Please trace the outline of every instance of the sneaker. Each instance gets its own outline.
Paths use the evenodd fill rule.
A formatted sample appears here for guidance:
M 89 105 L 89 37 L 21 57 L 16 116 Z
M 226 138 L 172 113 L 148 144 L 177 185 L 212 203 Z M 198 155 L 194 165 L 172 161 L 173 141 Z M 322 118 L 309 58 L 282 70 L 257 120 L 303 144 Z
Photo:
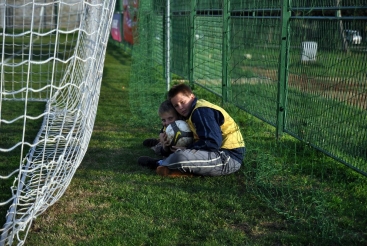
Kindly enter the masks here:
M 161 176 L 170 177 L 191 177 L 196 176 L 192 173 L 188 173 L 182 172 L 178 170 L 174 169 L 169 169 L 168 167 L 164 166 L 158 166 L 156 170 L 157 174 Z
M 158 163 L 159 159 L 155 159 L 147 156 L 143 156 L 138 158 L 138 163 L 139 165 L 153 169 L 156 169 L 158 167 Z
M 152 147 L 158 144 L 159 142 L 159 140 L 151 138 L 152 139 L 146 139 L 143 141 L 143 145 L 147 147 Z
M 160 155 L 161 155 L 162 144 L 160 143 L 158 143 L 158 144 L 152 147 L 150 147 L 154 152 L 155 154 Z

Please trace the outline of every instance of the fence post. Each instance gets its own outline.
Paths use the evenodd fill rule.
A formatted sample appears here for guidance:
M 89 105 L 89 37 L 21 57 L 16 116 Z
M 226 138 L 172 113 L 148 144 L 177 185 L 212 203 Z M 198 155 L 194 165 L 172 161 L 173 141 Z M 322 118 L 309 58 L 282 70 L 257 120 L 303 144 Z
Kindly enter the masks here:
M 125 13 L 124 10 L 122 1 L 116 1 L 116 5 L 118 4 L 117 8 L 119 13 L 120 13 L 120 24 L 119 22 L 120 28 L 120 34 L 121 40 L 119 44 L 118 44 L 120 48 L 121 44 L 124 48 L 125 51 L 126 49 L 126 48 L 124 44 L 124 31 L 123 22 Z M 116 8 L 115 11 L 116 13 Z
M 229 43 L 230 37 L 230 0 L 224 0 L 223 3 L 223 24 L 222 45 L 222 99 L 223 103 L 228 102 L 228 101 L 230 97 L 230 80 L 228 74 L 228 57 L 230 46 L 229 48 L 230 42 Z
M 54 21 L 54 27 L 52 28 L 57 28 L 58 24 L 58 10 L 59 12 L 58 8 L 58 4 L 59 3 L 55 2 L 53 7 Z
M 167 0 L 169 1 L 166 1 L 166 15 L 164 19 L 165 19 L 165 55 L 166 53 L 165 60 L 165 73 L 166 87 L 167 93 L 170 89 L 171 79 L 171 33 L 172 35 L 171 28 L 171 8 L 170 4 L 171 0 Z
M 190 23 L 189 21 L 190 26 L 189 45 L 188 53 L 189 71 L 188 77 L 190 86 L 193 90 L 194 88 L 194 48 L 195 28 L 195 22 L 196 10 L 195 8 L 196 4 L 196 0 L 191 0 L 190 19 Z
M 277 112 L 276 133 L 276 137 L 279 138 L 282 134 L 284 129 L 286 113 L 287 88 L 288 76 L 288 66 L 289 44 L 289 22 L 291 15 L 289 3 L 290 0 L 282 0 L 281 22 L 281 38 L 280 42 L 281 46 L 279 60 L 278 88 L 277 103 Z

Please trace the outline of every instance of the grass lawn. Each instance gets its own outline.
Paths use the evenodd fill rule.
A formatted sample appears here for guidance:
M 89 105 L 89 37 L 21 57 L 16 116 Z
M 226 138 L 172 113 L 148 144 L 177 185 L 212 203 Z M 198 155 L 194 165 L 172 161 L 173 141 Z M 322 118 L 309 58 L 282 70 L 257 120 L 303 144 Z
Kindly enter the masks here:
M 363 215 L 367 210 L 366 178 L 342 167 L 335 169 L 336 164 L 317 152 L 286 139 L 278 145 L 274 140 L 267 125 L 241 113 L 236 116 L 240 126 L 245 128 L 244 133 L 248 151 L 243 168 L 237 173 L 224 177 L 186 178 L 162 178 L 150 170 L 137 166 L 137 157 L 144 155 L 154 156 L 153 151 L 142 146 L 142 142 L 145 138 L 156 136 L 159 130 L 159 119 L 152 119 L 152 125 L 144 126 L 138 123 L 141 116 L 132 115 L 129 106 L 129 81 L 130 57 L 114 46 L 109 45 L 106 60 L 99 104 L 95 126 L 88 150 L 68 189 L 62 198 L 34 221 L 26 240 L 26 245 L 209 245 L 361 245 L 367 242 L 365 230 L 367 223 Z M 325 214 L 322 221 L 331 227 L 341 225 L 335 232 L 348 231 L 339 237 L 319 229 L 318 217 L 308 212 L 314 210 L 320 211 L 318 215 Z M 290 171 L 283 168 L 268 170 L 272 165 L 286 163 L 294 166 L 298 165 L 288 177 L 295 179 L 284 180 L 289 186 L 279 186 L 279 174 Z M 310 186 L 319 188 L 317 194 L 332 194 L 325 199 L 331 204 L 318 204 L 312 195 L 307 196 Z M 305 213 L 306 222 L 291 217 L 287 209 Z M 324 176 L 329 178 L 331 185 L 317 182 L 325 180 Z M 312 165 L 327 162 L 327 166 L 318 168 Z M 267 172 L 269 176 L 263 177 L 259 174 Z M 291 190 L 292 181 L 297 191 Z M 276 207 L 271 205 L 272 201 L 277 201 Z M 284 156 L 291 156 L 288 161 L 284 160 Z M 346 192 L 354 195 L 345 196 Z M 333 213 L 340 210 L 342 214 Z M 268 147 L 274 146 L 270 152 Z M 288 187 L 286 191 L 281 187 Z

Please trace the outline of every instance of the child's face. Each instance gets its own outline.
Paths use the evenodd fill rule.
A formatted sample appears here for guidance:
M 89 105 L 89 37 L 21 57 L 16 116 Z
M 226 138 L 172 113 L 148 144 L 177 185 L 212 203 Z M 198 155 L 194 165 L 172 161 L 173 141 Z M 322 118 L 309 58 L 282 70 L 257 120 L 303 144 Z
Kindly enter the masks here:
M 177 120 L 178 118 L 176 112 L 168 111 L 170 112 L 165 112 L 161 114 L 160 115 L 161 121 L 163 126 L 166 127 L 170 124 Z
M 175 96 L 171 98 L 171 102 L 174 107 L 179 114 L 187 118 L 189 115 L 191 111 L 191 105 L 195 98 L 194 94 L 186 95 L 180 92 Z

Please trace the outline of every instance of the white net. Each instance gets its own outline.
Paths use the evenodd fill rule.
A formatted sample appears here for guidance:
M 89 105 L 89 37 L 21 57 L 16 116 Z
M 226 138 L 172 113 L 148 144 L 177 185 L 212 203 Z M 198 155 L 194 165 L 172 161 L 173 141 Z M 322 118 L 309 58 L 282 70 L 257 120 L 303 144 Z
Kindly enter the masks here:
M 0 203 L 2 228 L 0 245 L 23 244 L 33 220 L 61 197 L 69 184 L 87 149 L 93 128 L 98 102 L 106 48 L 108 40 L 115 0 L 0 0 L 0 48 L 1 52 L 0 69 L 1 73 L 0 82 L 0 180 L 1 184 Z

